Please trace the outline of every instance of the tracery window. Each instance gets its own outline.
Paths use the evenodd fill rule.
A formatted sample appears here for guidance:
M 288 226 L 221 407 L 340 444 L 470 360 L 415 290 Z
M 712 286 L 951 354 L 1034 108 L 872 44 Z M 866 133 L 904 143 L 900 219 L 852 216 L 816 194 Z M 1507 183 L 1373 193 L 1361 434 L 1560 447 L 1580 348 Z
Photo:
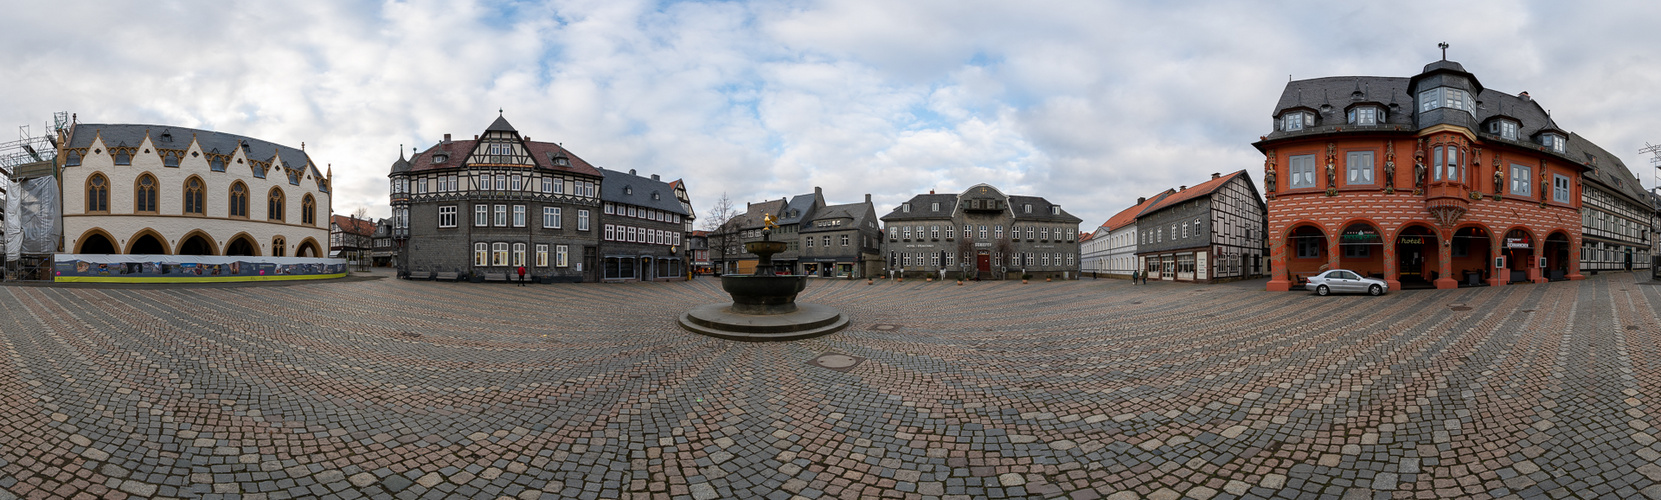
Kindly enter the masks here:
M 152 213 L 157 212 L 157 183 L 154 177 L 146 173 L 139 178 L 135 187 L 135 212 L 147 212 Z
M 86 189 L 87 212 L 108 212 L 109 187 L 107 178 L 101 174 L 95 174 L 88 179 Z

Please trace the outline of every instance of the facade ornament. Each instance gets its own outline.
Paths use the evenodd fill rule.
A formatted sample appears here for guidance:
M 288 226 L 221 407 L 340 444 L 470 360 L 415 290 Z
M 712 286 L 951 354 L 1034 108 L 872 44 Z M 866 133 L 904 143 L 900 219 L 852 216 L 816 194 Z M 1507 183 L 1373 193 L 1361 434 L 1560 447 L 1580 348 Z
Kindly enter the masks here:
M 1276 157 L 1275 150 L 1269 149 L 1266 154 L 1264 181 L 1266 195 L 1272 199 L 1277 187 L 1277 170 L 1275 160 Z
M 1549 177 L 1544 159 L 1541 159 L 1539 167 L 1540 175 L 1539 183 L 1536 185 L 1539 192 L 1540 207 L 1546 207 L 1548 198 Z
M 1424 191 L 1426 176 L 1428 172 L 1424 163 L 1424 146 L 1425 140 L 1421 138 L 1419 147 L 1415 152 L 1414 179 L 1414 186 L 1415 188 L 1414 195 L 1422 195 Z
M 1385 187 L 1384 191 L 1387 195 L 1395 193 L 1394 185 L 1395 169 L 1393 141 L 1387 141 L 1386 158 L 1384 168 L 1384 181 Z
M 1500 167 L 1497 157 L 1495 160 L 1495 167 L 1493 175 L 1493 197 L 1496 201 L 1502 199 L 1505 180 L 1503 171 Z
M 1337 195 L 1336 182 L 1336 170 L 1335 166 L 1336 156 L 1336 147 L 1335 143 L 1328 143 L 1326 171 L 1327 185 L 1326 195 L 1330 197 Z

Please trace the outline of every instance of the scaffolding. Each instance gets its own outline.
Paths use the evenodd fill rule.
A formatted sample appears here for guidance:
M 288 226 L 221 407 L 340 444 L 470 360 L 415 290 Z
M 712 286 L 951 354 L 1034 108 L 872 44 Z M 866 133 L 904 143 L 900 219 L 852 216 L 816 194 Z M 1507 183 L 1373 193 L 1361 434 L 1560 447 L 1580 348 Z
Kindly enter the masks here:
M 55 161 L 58 148 L 58 141 L 64 129 L 69 126 L 70 114 L 66 111 L 54 113 L 52 122 L 40 136 L 33 134 L 29 125 L 19 126 L 18 140 L 0 143 L 0 181 L 12 181 L 18 167 L 30 164 Z M 4 206 L 8 197 L 16 194 L 6 192 L 10 182 L 0 182 L 0 261 L 6 262 L 4 272 L 0 272 L 0 280 L 27 280 L 50 279 L 50 255 L 24 255 L 17 261 L 5 261 L 5 214 Z

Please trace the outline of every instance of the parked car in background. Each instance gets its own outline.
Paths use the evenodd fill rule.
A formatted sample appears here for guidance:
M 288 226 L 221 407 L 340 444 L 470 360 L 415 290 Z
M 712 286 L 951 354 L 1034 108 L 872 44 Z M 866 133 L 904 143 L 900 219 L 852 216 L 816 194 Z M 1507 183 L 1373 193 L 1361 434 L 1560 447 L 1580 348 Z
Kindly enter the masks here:
M 1309 278 L 1305 288 L 1319 295 L 1324 296 L 1334 293 L 1367 293 L 1374 296 L 1382 295 L 1388 290 L 1388 286 L 1383 280 L 1365 277 L 1353 271 L 1337 269 L 1327 271 L 1313 277 Z

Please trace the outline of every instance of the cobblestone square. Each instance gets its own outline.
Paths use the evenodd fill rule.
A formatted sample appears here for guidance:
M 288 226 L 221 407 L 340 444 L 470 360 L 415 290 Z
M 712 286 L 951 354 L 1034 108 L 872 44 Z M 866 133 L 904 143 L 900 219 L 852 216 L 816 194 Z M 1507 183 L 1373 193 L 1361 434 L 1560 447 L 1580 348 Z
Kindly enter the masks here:
M 980 283 L 812 281 L 800 300 L 838 307 L 853 319 L 843 332 L 805 341 L 753 345 L 703 337 L 679 329 L 674 317 L 691 306 L 724 300 L 718 281 L 514 286 L 379 279 L 230 287 L 0 287 L 0 498 L 314 498 L 1075 498 L 1661 498 L 1661 452 L 1653 403 L 1661 396 L 1661 287 L 1627 273 L 1574 282 L 1336 297 L 1264 292 L 1262 281 L 1200 286 L 1101 281 Z

